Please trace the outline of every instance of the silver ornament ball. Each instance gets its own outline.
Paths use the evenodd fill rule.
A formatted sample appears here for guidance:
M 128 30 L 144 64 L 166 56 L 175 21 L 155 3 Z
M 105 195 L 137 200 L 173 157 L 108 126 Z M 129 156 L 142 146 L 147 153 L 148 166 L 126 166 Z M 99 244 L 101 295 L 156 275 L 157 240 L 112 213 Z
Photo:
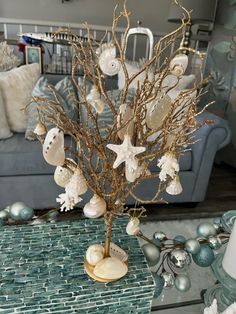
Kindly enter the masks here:
M 195 254 L 199 252 L 201 248 L 200 243 L 195 239 L 188 239 L 185 244 L 185 247 L 186 251 L 192 254 Z
M 222 242 L 219 236 L 210 236 L 208 239 L 208 243 L 210 247 L 211 248 L 215 250 L 219 250 L 217 249 L 221 248 L 222 244 Z
M 17 202 L 13 204 L 12 204 L 10 208 L 9 213 L 10 217 L 15 220 L 21 220 L 20 213 L 20 212 L 23 208 L 28 207 L 24 204 L 26 203 L 21 202 Z
M 165 241 L 167 238 L 166 234 L 165 233 L 161 231 L 159 233 L 158 231 L 153 234 L 153 238 L 161 241 Z
M 178 248 L 177 248 L 173 250 L 169 253 L 169 259 L 172 265 L 179 269 L 183 269 L 188 266 L 189 266 L 191 262 L 191 258 L 189 254 L 189 253 L 182 249 Z
M 187 275 L 183 274 L 180 274 L 176 276 L 175 281 L 174 283 L 177 290 L 183 292 L 185 292 L 189 290 L 191 286 L 191 282 L 189 277 Z
M 150 267 L 154 266 L 159 262 L 160 258 L 160 250 L 154 245 L 150 243 L 147 243 L 142 246 L 142 248 L 143 252 L 147 260 L 148 264 Z
M 0 219 L 6 220 L 9 216 L 9 212 L 8 212 L 4 209 L 0 211 Z
M 169 289 L 173 287 L 174 285 L 174 278 L 172 274 L 168 272 L 163 272 L 160 276 L 163 278 L 164 282 L 163 288 L 165 289 Z
M 216 230 L 213 224 L 212 223 L 204 222 L 205 223 L 201 223 L 197 228 L 197 232 L 198 236 L 207 237 L 216 235 Z

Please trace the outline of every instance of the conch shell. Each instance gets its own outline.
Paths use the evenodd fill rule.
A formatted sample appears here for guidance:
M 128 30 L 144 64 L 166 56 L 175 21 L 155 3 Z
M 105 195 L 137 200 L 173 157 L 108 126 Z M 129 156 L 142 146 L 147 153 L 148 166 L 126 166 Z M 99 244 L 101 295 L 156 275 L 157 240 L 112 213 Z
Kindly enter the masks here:
M 115 257 L 108 257 L 104 259 L 103 259 L 99 262 L 96 265 L 93 271 L 94 275 L 101 278 L 109 280 L 116 280 L 126 275 L 128 268 L 126 264 Z
M 103 111 L 105 106 L 105 102 L 101 99 L 101 96 L 96 86 L 94 85 L 91 90 L 89 94 L 88 94 L 86 98 L 89 103 L 93 106 L 97 113 L 102 113 Z
M 105 47 L 107 48 L 104 48 L 99 57 L 99 61 L 98 62 L 101 69 L 103 73 L 109 76 L 113 76 L 117 74 L 120 71 L 121 65 L 120 61 L 116 58 L 116 48 L 113 44 L 109 44 Z
M 188 64 L 188 56 L 185 54 L 177 54 L 170 62 L 170 72 L 178 77 L 184 74 L 187 68 Z
M 140 220 L 136 217 L 132 217 L 128 223 L 126 227 L 126 233 L 129 235 L 136 235 L 140 230 Z
M 53 128 L 47 133 L 43 146 L 43 154 L 44 158 L 50 165 L 59 166 L 63 165 L 63 164 L 65 160 L 64 141 L 64 135 L 63 131 L 58 128 Z
M 89 247 L 86 252 L 86 259 L 89 264 L 93 266 L 94 266 L 105 257 L 104 256 L 105 251 L 103 246 L 99 244 L 94 244 L 90 246 Z
M 126 125 L 124 127 L 119 130 L 117 134 L 121 140 L 125 140 L 124 139 L 125 134 L 129 134 L 131 137 L 133 133 L 134 124 L 132 119 L 129 123 L 127 123 L 131 118 L 133 114 L 133 109 L 127 104 L 122 104 L 119 109 L 119 113 L 117 117 L 117 124 L 118 130 L 122 125 Z
M 106 210 L 106 203 L 104 199 L 95 194 L 94 195 L 87 204 L 85 204 L 83 211 L 85 216 L 89 218 L 97 218 L 103 215 L 105 215 L 104 214 Z

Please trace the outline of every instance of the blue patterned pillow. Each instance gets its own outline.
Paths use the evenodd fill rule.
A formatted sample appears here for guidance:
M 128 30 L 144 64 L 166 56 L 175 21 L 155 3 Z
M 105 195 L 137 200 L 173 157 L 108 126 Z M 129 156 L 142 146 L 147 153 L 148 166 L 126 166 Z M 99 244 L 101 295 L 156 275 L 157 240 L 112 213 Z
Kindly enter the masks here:
M 62 80 L 58 82 L 55 86 L 49 84 L 47 78 L 41 77 L 36 84 L 32 92 L 32 97 L 42 97 L 46 99 L 55 101 L 61 104 L 69 117 L 72 119 L 77 119 L 77 96 L 76 91 L 70 78 L 66 77 Z M 28 118 L 27 127 L 25 135 L 26 139 L 30 140 L 34 140 L 37 138 L 33 132 L 38 122 L 38 112 L 37 108 L 38 104 L 32 101 L 28 108 Z M 49 123 L 46 128 L 52 127 Z

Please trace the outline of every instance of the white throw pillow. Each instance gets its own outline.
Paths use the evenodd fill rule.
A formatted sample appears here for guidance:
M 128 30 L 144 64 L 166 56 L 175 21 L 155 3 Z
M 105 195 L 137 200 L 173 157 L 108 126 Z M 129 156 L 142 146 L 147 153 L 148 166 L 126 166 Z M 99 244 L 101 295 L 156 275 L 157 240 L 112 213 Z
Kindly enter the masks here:
M 5 109 L 3 100 L 0 92 L 0 139 L 5 139 L 11 137 L 13 135 L 11 131 L 10 130 L 5 113 Z
M 30 102 L 31 98 L 31 94 L 34 87 L 36 83 L 40 76 L 40 68 L 39 64 L 32 64 L 28 65 L 24 65 L 18 68 L 15 68 L 7 72 L 5 72 L 4 77 L 0 77 L 0 91 L 4 103 L 6 116 L 10 129 L 15 132 L 25 132 L 27 127 L 27 117 L 26 113 L 23 109 Z

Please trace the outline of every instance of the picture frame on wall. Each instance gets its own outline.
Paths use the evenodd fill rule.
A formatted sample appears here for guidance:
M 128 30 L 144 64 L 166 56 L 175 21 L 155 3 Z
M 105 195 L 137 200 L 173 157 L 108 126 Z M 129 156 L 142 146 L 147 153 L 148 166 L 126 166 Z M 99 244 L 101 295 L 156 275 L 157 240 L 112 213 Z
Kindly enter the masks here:
M 28 46 L 26 46 L 25 49 L 25 56 L 26 64 L 38 63 L 40 66 L 41 72 L 42 70 L 42 51 L 40 47 Z

